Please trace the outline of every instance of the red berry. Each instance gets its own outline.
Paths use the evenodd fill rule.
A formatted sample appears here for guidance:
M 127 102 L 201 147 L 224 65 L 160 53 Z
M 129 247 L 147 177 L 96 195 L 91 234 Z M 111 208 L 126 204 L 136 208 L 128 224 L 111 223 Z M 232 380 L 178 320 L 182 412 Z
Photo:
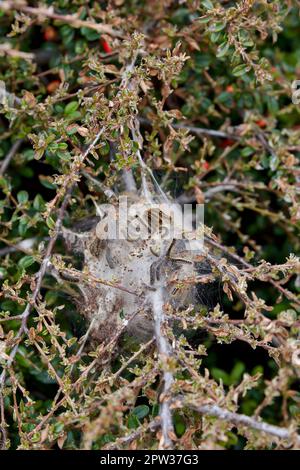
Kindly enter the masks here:
M 219 146 L 222 148 L 225 148 L 233 145 L 236 142 L 232 139 L 228 139 L 230 138 L 222 140 Z
M 265 128 L 267 126 L 267 122 L 263 119 L 262 119 L 255 121 L 257 125 L 261 128 Z
M 57 32 L 55 28 L 51 26 L 47 26 L 44 31 L 44 37 L 45 41 L 53 41 L 57 39 Z
M 47 86 L 47 90 L 49 94 L 50 92 L 50 94 L 54 92 L 59 86 L 61 82 L 58 80 L 55 80 L 51 81 Z
M 228 85 L 226 88 L 226 92 L 231 93 L 235 92 L 234 91 L 234 89 L 232 85 Z
M 101 45 L 105 53 L 111 53 L 112 51 L 111 47 L 110 46 L 106 40 L 102 38 L 101 39 Z
M 205 160 L 202 164 L 203 169 L 206 171 L 210 169 L 210 164 L 206 161 Z

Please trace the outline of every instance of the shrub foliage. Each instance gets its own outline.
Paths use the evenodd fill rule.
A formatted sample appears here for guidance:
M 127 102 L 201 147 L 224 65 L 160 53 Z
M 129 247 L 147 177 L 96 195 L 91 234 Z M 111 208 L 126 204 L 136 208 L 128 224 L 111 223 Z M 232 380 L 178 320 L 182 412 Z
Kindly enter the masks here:
M 8 0 L 0 2 L 0 130 L 0 219 L 1 292 L 0 333 L 0 427 L 2 448 L 25 449 L 158 449 L 276 449 L 299 448 L 300 400 L 299 390 L 300 352 L 298 229 L 300 216 L 299 205 L 299 105 L 293 102 L 291 85 L 299 73 L 298 31 L 299 27 L 299 7 L 295 1 L 138 0 L 95 1 L 91 0 L 19 1 Z M 205 262 L 210 263 L 206 274 L 193 278 L 198 290 L 198 301 L 183 308 L 173 308 L 158 286 L 152 293 L 156 326 L 153 338 L 141 343 L 127 334 L 128 315 L 121 310 L 117 329 L 101 342 L 91 336 L 91 325 L 82 315 L 80 285 L 105 282 L 90 276 L 78 253 L 66 248 L 63 233 L 94 217 L 98 203 L 106 202 L 110 191 L 120 186 L 123 174 L 132 175 L 140 188 L 144 175 L 151 186 L 151 172 L 164 192 L 178 201 L 205 204 Z M 182 295 L 192 279 L 182 279 L 177 287 Z M 119 289 L 119 279 L 112 278 L 109 289 Z

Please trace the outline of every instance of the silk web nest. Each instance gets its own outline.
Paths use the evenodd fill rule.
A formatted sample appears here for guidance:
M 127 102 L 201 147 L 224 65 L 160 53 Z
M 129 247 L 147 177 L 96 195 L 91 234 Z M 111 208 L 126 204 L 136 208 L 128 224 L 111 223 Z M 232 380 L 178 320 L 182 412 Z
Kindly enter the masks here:
M 132 206 L 139 206 L 138 223 L 148 227 L 150 236 L 146 240 L 135 236 L 131 238 L 130 231 L 125 239 L 107 239 L 107 227 L 112 213 L 105 207 L 96 205 L 97 216 L 84 223 L 80 229 L 64 229 L 63 234 L 68 250 L 83 256 L 83 271 L 89 280 L 76 283 L 80 293 L 79 309 L 90 325 L 89 331 L 92 338 L 98 342 L 106 342 L 123 326 L 128 334 L 140 342 L 146 341 L 152 337 L 154 332 L 153 301 L 154 293 L 158 287 L 162 288 L 164 307 L 177 311 L 206 304 L 205 285 L 211 281 L 211 267 L 205 255 L 205 251 L 199 239 L 199 228 L 189 234 L 189 241 L 183 233 L 177 239 L 165 235 L 164 221 L 174 217 L 174 200 L 163 192 L 152 174 L 152 181 L 143 176 L 141 188 L 138 189 L 131 173 L 123 172 L 126 190 L 117 196 L 112 190 L 105 191 L 114 208 L 117 219 L 116 226 L 120 223 L 119 207 L 121 196 L 126 196 L 130 223 L 134 227 L 135 210 L 130 216 Z M 163 209 L 157 207 L 162 205 Z

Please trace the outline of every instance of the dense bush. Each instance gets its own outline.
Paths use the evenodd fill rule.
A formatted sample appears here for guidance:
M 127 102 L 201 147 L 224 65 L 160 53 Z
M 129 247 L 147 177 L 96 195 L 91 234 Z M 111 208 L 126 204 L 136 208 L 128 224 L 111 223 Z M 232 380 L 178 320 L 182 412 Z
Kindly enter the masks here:
M 299 204 L 300 106 L 292 96 L 292 82 L 300 76 L 300 53 L 298 49 L 299 9 L 297 2 L 276 0 L 217 1 L 213 0 L 126 0 L 96 1 L 91 0 L 9 1 L 0 2 L 0 130 L 1 243 L 0 382 L 0 425 L 2 448 L 41 449 L 173 448 L 182 449 L 264 449 L 299 448 L 300 400 L 299 388 L 300 350 L 298 230 L 300 215 Z M 93 323 L 93 309 L 82 301 L 83 286 L 122 292 L 122 279 L 113 276 L 110 281 L 93 277 L 89 266 L 70 239 L 88 231 L 99 206 L 130 177 L 154 194 L 164 191 L 168 198 L 205 205 L 205 251 L 192 278 L 171 279 L 181 300 L 192 284 L 198 286 L 194 304 L 170 303 L 164 286 L 155 283 L 148 288 L 155 318 L 154 337 L 141 342 L 128 334 L 129 312 L 117 310 L 113 331 L 99 337 Z

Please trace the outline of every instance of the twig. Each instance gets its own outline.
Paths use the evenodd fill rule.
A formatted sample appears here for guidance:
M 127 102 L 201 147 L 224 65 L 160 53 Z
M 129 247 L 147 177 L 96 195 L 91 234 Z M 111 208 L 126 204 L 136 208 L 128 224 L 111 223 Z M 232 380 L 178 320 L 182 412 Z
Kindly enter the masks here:
M 0 176 L 2 176 L 6 171 L 11 161 L 17 152 L 21 145 L 23 141 L 23 139 L 20 139 L 15 142 L 14 143 L 11 148 L 2 162 L 0 169 Z
M 214 195 L 220 192 L 227 191 L 235 192 L 239 193 L 240 191 L 236 186 L 229 184 L 221 184 L 213 188 L 211 188 L 204 192 L 204 195 L 205 201 L 209 201 Z
M 259 132 L 257 135 L 258 140 L 259 140 L 265 149 L 274 157 L 276 157 L 276 154 L 273 148 L 272 148 L 262 132 Z
M 97 133 L 94 139 L 83 152 L 75 157 L 71 167 L 69 173 L 65 175 L 65 177 L 60 189 L 60 191 L 48 205 L 49 214 L 54 206 L 55 206 L 59 199 L 63 197 L 71 186 L 74 184 L 74 179 L 80 179 L 79 176 L 85 161 L 88 156 L 97 144 L 101 136 L 105 130 L 103 126 Z
M 62 220 L 68 203 L 72 193 L 73 187 L 71 187 L 67 193 L 63 202 L 60 209 L 57 220 L 55 224 L 55 231 L 53 236 L 51 237 L 47 247 L 46 253 L 36 277 L 36 285 L 30 300 L 27 304 L 25 309 L 22 314 L 22 322 L 17 334 L 14 339 L 16 343 L 9 355 L 6 365 L 1 374 L 0 379 L 0 387 L 2 388 L 5 382 L 7 369 L 11 366 L 18 351 L 19 347 L 19 340 L 22 338 L 23 334 L 27 332 L 27 322 L 32 309 L 39 295 L 43 278 L 46 272 L 47 267 L 55 244 L 62 225 Z
M 206 191 L 201 188 L 200 188 L 203 193 L 205 202 L 207 202 L 211 200 L 215 194 L 226 191 L 227 191 L 239 193 L 242 191 L 235 185 L 230 183 L 220 183 L 212 188 L 208 188 Z M 182 205 L 185 204 L 189 204 L 194 202 L 198 199 L 197 198 L 195 194 L 188 194 L 182 193 L 176 200 L 177 203 Z
M 20 251 L 25 253 L 27 254 L 31 254 L 32 252 L 32 248 L 35 243 L 38 240 L 34 237 L 31 237 L 13 245 L 10 245 L 1 249 L 0 250 L 0 257 L 6 256 L 8 254 Z M 0 240 L 6 243 L 11 243 L 7 240 L 1 240 L 3 239 Z
M 168 342 L 163 333 L 162 329 L 164 321 L 163 298 L 164 291 L 163 287 L 158 287 L 151 295 L 152 304 L 154 316 L 154 329 L 158 352 L 161 358 L 163 367 L 163 376 L 164 384 L 161 398 L 162 402 L 160 408 L 160 412 L 162 435 L 159 445 L 159 449 L 173 448 L 172 436 L 174 432 L 172 420 L 172 415 L 170 407 L 171 402 L 169 394 L 174 381 L 173 375 L 169 368 L 168 359 L 170 359 L 171 353 L 169 342 Z
M 36 8 L 25 5 L 16 1 L 6 1 L 1 1 L 1 9 L 5 11 L 17 10 L 30 15 L 36 16 L 39 20 L 43 20 L 48 18 L 72 25 L 75 28 L 80 28 L 84 27 L 95 30 L 99 33 L 104 33 L 114 37 L 122 38 L 123 34 L 120 32 L 115 30 L 111 27 L 105 24 L 93 22 L 94 21 L 82 20 L 74 15 L 66 14 L 66 15 L 55 13 L 53 7 L 46 8 L 44 7 L 40 7 Z
M 78 350 L 76 354 L 76 357 L 80 358 L 84 348 L 88 340 L 90 334 L 93 328 L 95 321 L 95 316 L 90 323 L 90 324 L 85 334 L 82 339 L 82 341 Z M 74 367 L 74 363 L 73 363 L 70 370 L 70 376 L 72 372 Z
M 60 268 L 57 271 L 54 264 L 49 261 L 48 266 L 52 272 L 57 275 L 60 274 L 64 275 L 66 280 L 72 281 L 76 281 L 80 280 L 83 282 L 90 284 L 101 284 L 113 288 L 117 289 L 135 296 L 140 297 L 143 295 L 137 291 L 132 290 L 114 281 L 104 280 L 96 277 L 91 274 L 86 274 L 79 271 L 74 268 Z
M 16 105 L 20 106 L 22 102 L 20 98 L 18 98 L 15 94 L 10 92 L 6 90 L 5 83 L 4 81 L 0 80 L 0 104 L 6 104 L 7 101 L 10 106 L 12 106 Z M 5 136 L 7 133 L 2 134 Z M 12 135 L 10 134 L 9 134 L 8 135 Z
M 185 400 L 185 399 L 180 397 L 179 400 L 186 406 L 202 414 L 216 417 L 222 420 L 230 422 L 237 426 L 245 426 L 259 431 L 281 439 L 294 441 L 298 447 L 300 444 L 300 436 L 295 432 L 289 429 L 273 425 L 256 419 L 243 414 L 231 412 L 217 405 L 198 405 Z
M 18 314 L 20 315 L 9 316 L 11 317 L 0 318 L 0 323 L 6 322 L 7 321 L 18 320 L 22 320 L 22 314 Z
M 84 170 L 82 170 L 82 174 L 95 186 L 101 190 L 105 196 L 109 199 L 116 199 L 117 197 L 113 190 L 105 185 L 105 184 L 101 182 L 92 176 L 88 171 Z
M 125 190 L 128 192 L 137 192 L 137 188 L 136 183 L 134 179 L 133 173 L 131 169 L 123 169 L 122 172 L 122 176 L 125 187 Z
M 3 392 L 4 391 L 0 390 L 0 418 L 1 416 L 0 423 L 0 450 L 4 449 L 6 445 L 7 434 L 6 431 L 5 412 L 4 409 L 4 401 Z
M 13 57 L 17 57 L 29 60 L 33 60 L 35 58 L 35 54 L 21 51 L 17 50 L 12 48 L 11 44 L 7 43 L 2 43 L 4 44 L 0 44 L 0 56 L 5 55 Z
M 253 266 L 247 262 L 241 257 L 235 253 L 233 253 L 226 247 L 208 237 L 205 237 L 205 242 L 219 249 L 228 255 L 228 256 L 237 261 L 248 269 L 253 269 Z M 267 276 L 266 279 L 262 279 L 262 281 L 268 282 L 270 283 L 278 290 L 290 300 L 298 305 L 300 305 L 300 301 L 295 294 L 294 294 L 287 289 L 281 286 L 279 282 L 276 281 L 269 276 Z
M 146 426 L 144 425 L 140 426 L 140 427 L 130 434 L 126 436 L 118 438 L 117 440 L 104 446 L 103 450 L 112 450 L 116 449 L 117 450 L 120 446 L 125 444 L 127 445 L 139 438 L 142 434 L 148 431 L 154 432 L 160 425 L 160 418 L 158 417 L 150 421 Z
M 153 343 L 154 342 L 154 338 L 153 338 L 146 343 L 147 344 L 142 344 L 142 345 L 139 350 L 130 357 L 113 375 L 112 378 L 114 380 L 121 375 L 121 374 L 129 365 L 130 364 L 143 352 L 149 348 Z
M 181 123 L 177 123 L 179 124 L 172 124 L 173 129 L 185 129 L 189 131 L 189 132 L 198 136 L 206 135 L 210 135 L 210 136 L 229 139 L 238 140 L 240 139 L 240 137 L 234 134 L 227 133 L 225 132 L 212 129 L 209 129 L 191 126 Z
M 234 134 L 228 133 L 222 131 L 197 127 L 187 125 L 183 123 L 178 123 L 176 124 L 171 124 L 171 126 L 175 129 L 185 129 L 192 133 L 193 134 L 198 136 L 209 135 L 214 137 L 238 140 L 240 139 L 240 137 Z M 151 121 L 146 118 L 140 117 L 138 118 L 141 124 L 152 125 Z

